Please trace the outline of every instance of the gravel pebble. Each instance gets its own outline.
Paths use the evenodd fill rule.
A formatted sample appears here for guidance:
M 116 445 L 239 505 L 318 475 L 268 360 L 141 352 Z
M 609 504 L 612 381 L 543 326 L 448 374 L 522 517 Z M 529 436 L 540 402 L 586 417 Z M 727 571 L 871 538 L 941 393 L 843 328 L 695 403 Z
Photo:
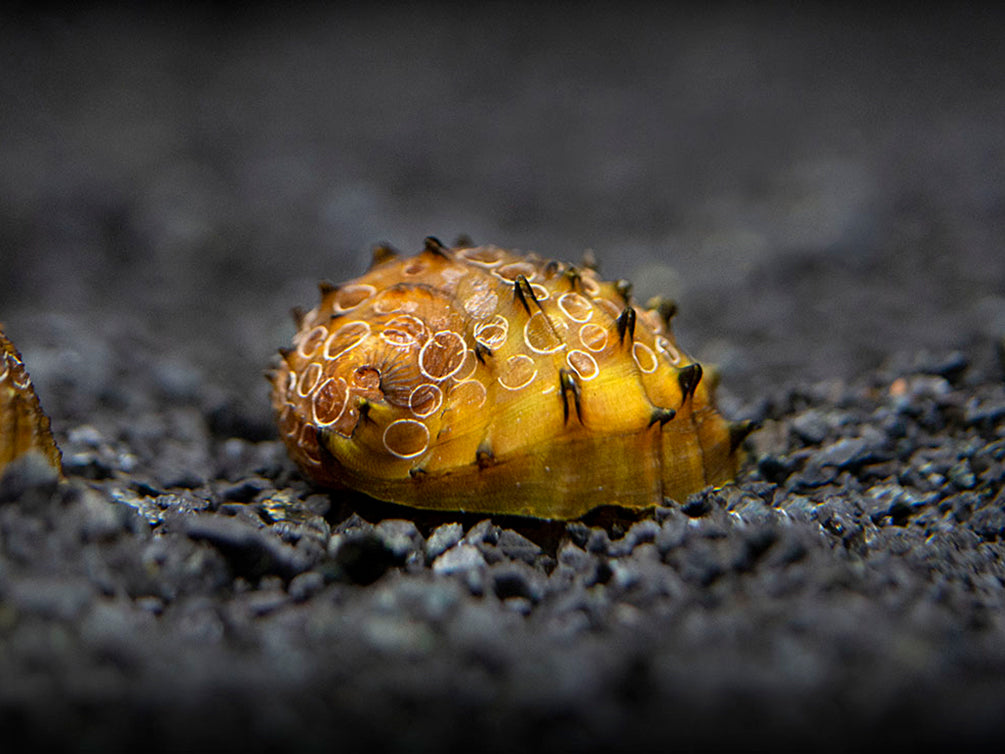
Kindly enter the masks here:
M 432 561 L 432 568 L 434 573 L 443 574 L 463 573 L 473 569 L 483 568 L 487 563 L 479 548 L 469 544 L 459 544 L 443 553 Z
M 430 561 L 434 560 L 443 553 L 456 545 L 463 538 L 463 526 L 459 523 L 456 522 L 439 525 L 431 534 L 426 541 L 425 549 L 427 557 Z
M 226 518 L 208 515 L 194 515 L 185 517 L 173 517 L 173 523 L 191 539 L 209 541 L 224 555 L 236 573 L 257 576 L 269 573 L 277 573 L 291 577 L 307 569 L 312 564 L 302 551 L 286 545 L 268 529 L 256 526 L 236 518 Z
M 523 562 L 518 561 L 494 566 L 489 571 L 489 577 L 493 591 L 499 599 L 504 600 L 515 597 L 527 600 L 532 603 L 540 601 L 544 591 L 537 571 L 529 567 Z
M 51 576 L 27 576 L 9 580 L 4 589 L 5 600 L 16 610 L 26 613 L 68 621 L 80 615 L 98 596 L 97 589 L 84 577 Z
M 388 548 L 383 539 L 371 530 L 366 530 L 333 536 L 334 561 L 342 573 L 352 582 L 363 585 L 371 584 L 377 580 L 398 562 L 394 553 Z
M 308 600 L 322 590 L 325 582 L 323 574 L 317 571 L 307 571 L 296 576 L 291 580 L 288 589 L 289 597 L 297 602 L 302 602 Z
M 421 552 L 424 542 L 422 536 L 414 522 L 400 519 L 386 519 L 376 524 L 375 531 L 377 535 L 398 562 L 403 563 L 411 556 L 416 556 Z
M 505 556 L 512 560 L 518 560 L 533 565 L 542 554 L 542 548 L 523 535 L 510 529 L 504 529 L 499 534 L 496 545 Z
M 797 416 L 792 420 L 791 428 L 803 443 L 817 445 L 827 437 L 830 427 L 826 417 L 821 411 L 811 410 Z
M 587 552 L 597 555 L 606 555 L 611 545 L 610 536 L 606 530 L 598 528 L 590 530 L 586 546 Z

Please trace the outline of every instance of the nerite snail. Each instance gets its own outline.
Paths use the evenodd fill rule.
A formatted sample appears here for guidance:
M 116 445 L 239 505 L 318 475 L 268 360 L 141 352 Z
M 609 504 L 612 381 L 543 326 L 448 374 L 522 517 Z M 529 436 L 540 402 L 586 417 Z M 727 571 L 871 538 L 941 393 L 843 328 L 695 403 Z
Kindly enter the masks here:
M 373 267 L 361 277 L 341 285 L 321 284 L 321 303 L 308 313 L 297 312 L 298 332 L 272 375 L 272 400 L 282 439 L 306 476 L 327 487 L 351 487 L 376 498 L 422 508 L 490 512 L 560 519 L 575 518 L 602 504 L 642 508 L 732 480 L 738 465 L 737 447 L 747 427 L 729 423 L 714 409 L 712 389 L 699 366 L 678 347 L 668 325 L 673 306 L 656 300 L 648 310 L 635 307 L 627 281 L 600 281 L 595 270 L 513 253 L 497 247 L 463 244 L 450 249 L 431 237 L 420 254 L 404 259 L 385 247 L 376 249 Z

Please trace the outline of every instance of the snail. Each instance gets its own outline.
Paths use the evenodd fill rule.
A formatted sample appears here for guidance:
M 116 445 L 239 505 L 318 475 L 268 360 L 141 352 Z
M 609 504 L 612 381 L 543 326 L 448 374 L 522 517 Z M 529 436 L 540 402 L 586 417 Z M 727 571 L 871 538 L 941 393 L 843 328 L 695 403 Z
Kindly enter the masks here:
M 655 299 L 647 310 L 635 306 L 628 281 L 602 282 L 593 265 L 577 266 L 462 240 L 450 248 L 430 236 L 419 254 L 404 258 L 388 246 L 377 246 L 369 272 L 344 284 L 320 283 L 320 304 L 308 312 L 293 311 L 298 329 L 291 348 L 281 350 L 277 368 L 271 372 L 272 402 L 282 440 L 301 471 L 322 488 L 352 488 L 375 498 L 418 508 L 519 515 L 548 519 L 572 519 L 604 504 L 639 509 L 683 498 L 708 486 L 728 483 L 737 473 L 740 444 L 750 425 L 728 422 L 714 409 L 712 380 L 677 345 L 670 329 L 673 303 Z
M 39 453 L 57 471 L 61 471 L 61 454 L 53 438 L 49 417 L 43 412 L 29 376 L 24 366 L 21 355 L 0 328 L 0 476 L 9 463 L 32 451 Z

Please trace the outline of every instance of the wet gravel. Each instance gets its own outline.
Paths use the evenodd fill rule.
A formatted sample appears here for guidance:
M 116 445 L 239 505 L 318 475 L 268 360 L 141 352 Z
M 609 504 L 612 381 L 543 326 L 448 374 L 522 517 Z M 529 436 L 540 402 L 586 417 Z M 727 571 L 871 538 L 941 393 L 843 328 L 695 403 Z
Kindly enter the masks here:
M 489 749 L 559 745 L 580 749 L 673 738 L 682 745 L 768 743 L 784 735 L 813 747 L 838 748 L 865 735 L 922 744 L 976 742 L 999 730 L 1005 687 L 1005 383 L 993 353 L 977 365 L 958 352 L 951 375 L 888 367 L 851 383 L 836 382 L 783 389 L 759 404 L 761 429 L 749 438 L 749 462 L 737 484 L 636 515 L 606 509 L 569 523 L 417 513 L 345 495 L 318 494 L 283 460 L 278 441 L 213 436 L 210 417 L 180 406 L 163 406 L 160 416 L 206 450 L 202 472 L 178 476 L 191 449 L 169 433 L 157 432 L 143 444 L 117 441 L 93 427 L 65 438 L 68 478 L 62 483 L 31 455 L 9 467 L 0 484 L 0 674 L 3 729 L 38 743 L 151 749 L 248 741 L 266 747 L 325 747 L 336 734 L 386 748 Z
M 1005 269 L 1000 252 L 1003 67 L 983 10 L 950 17 L 724 12 L 544 15 L 536 23 L 500 8 L 474 17 L 425 6 L 348 14 L 128 16 L 88 9 L 67 17 L 14 14 L 0 36 L 4 101 L 18 103 L 0 118 L 0 319 L 25 358 L 63 453 L 65 480 L 28 455 L 0 477 L 0 743 L 102 751 L 187 749 L 465 751 L 770 748 L 963 748 L 1000 740 L 1005 727 Z M 723 411 L 758 423 L 738 482 L 637 514 L 603 508 L 574 523 L 422 512 L 314 488 L 299 476 L 275 436 L 260 372 L 293 331 L 284 311 L 313 301 L 315 279 L 358 275 L 369 243 L 389 237 L 403 247 L 455 233 L 570 256 L 595 243 L 604 272 L 678 297 L 681 343 L 721 369 Z M 499 53 L 508 73 L 478 53 L 486 43 Z M 641 132 L 608 114 L 631 112 Z

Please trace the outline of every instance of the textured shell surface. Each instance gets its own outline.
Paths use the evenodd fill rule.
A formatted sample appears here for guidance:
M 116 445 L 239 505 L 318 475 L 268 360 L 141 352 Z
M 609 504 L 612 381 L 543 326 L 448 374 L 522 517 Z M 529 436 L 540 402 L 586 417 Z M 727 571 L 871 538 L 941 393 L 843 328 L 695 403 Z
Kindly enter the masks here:
M 429 237 L 421 254 L 404 259 L 383 246 L 375 250 L 373 266 L 365 275 L 341 285 L 321 284 L 321 303 L 309 312 L 296 314 L 299 329 L 272 376 L 272 401 L 282 439 L 302 472 L 321 486 L 354 488 L 375 498 L 416 507 L 570 519 L 604 504 L 643 509 L 733 479 L 742 426 L 728 423 L 714 408 L 711 381 L 702 379 L 702 368 L 679 349 L 670 329 L 671 303 L 654 300 L 648 310 L 635 306 L 627 281 L 603 282 L 591 266 L 579 267 L 495 247 L 464 244 L 449 248 Z
M 57 470 L 61 469 L 61 455 L 54 441 L 48 416 L 43 412 L 29 376 L 19 353 L 0 328 L 0 475 L 9 463 L 31 451 L 37 452 Z

